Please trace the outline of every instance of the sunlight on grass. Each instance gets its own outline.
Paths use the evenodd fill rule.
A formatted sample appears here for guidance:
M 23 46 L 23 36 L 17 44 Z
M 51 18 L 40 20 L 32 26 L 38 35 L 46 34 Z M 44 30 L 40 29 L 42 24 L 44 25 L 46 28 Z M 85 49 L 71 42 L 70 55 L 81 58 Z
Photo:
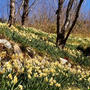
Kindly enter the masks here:
M 88 90 L 90 87 L 90 57 L 88 57 L 84 56 L 81 52 L 76 49 L 78 45 L 82 45 L 84 48 L 88 45 L 90 44 L 90 40 L 89 39 L 85 37 L 85 38 L 70 36 L 64 50 L 61 50 L 55 46 L 56 35 L 54 34 L 49 34 L 33 28 L 27 28 L 19 26 L 18 26 L 9 28 L 7 24 L 4 24 L 0 23 L 0 34 L 3 34 L 7 39 L 15 42 L 27 47 L 27 46 L 33 48 L 33 52 L 34 50 L 36 52 L 34 58 L 29 58 L 21 56 L 16 55 L 14 54 L 10 56 L 10 61 L 1 60 L 0 63 L 0 90 Z M 63 65 L 60 60 L 60 58 L 67 58 L 72 65 L 72 67 L 69 67 L 68 64 Z M 2 58 L 6 57 L 6 56 L 5 52 L 0 52 L 0 57 Z M 21 63 L 20 65 L 17 60 L 19 57 L 19 59 Z M 39 53 L 40 53 L 44 54 L 40 56 Z

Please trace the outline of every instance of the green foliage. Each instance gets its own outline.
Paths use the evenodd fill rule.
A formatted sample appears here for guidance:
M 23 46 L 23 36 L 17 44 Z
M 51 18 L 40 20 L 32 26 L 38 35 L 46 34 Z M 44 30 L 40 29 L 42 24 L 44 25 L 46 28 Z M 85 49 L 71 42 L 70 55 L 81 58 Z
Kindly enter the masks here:
M 88 89 L 87 86 L 89 86 L 88 80 L 87 79 L 85 80 L 86 79 L 79 80 L 80 76 L 81 78 L 80 74 L 77 75 L 70 72 L 71 71 L 65 70 L 67 71 L 62 71 L 66 74 L 64 74 L 61 72 L 58 72 L 60 73 L 56 76 L 48 75 L 49 80 L 52 76 L 53 77 L 57 82 L 61 83 L 61 87 L 60 88 L 55 86 L 56 85 L 50 86 L 48 81 L 47 83 L 44 79 L 44 77 L 33 77 L 33 75 L 31 79 L 28 78 L 27 71 L 23 73 L 22 73 L 19 75 L 18 76 L 19 80 L 18 81 L 15 85 L 11 83 L 13 82 L 9 79 L 5 77 L 7 77 L 9 73 L 3 74 L 5 75 L 0 75 L 0 79 L 3 79 L 1 80 L 0 81 L 0 85 L 1 83 L 0 90 L 20 90 L 18 87 L 18 85 L 22 85 L 24 89 L 25 90 L 43 90 L 41 89 L 45 90 L 49 89 L 47 90 L 64 90 L 64 88 L 71 86 L 75 86 L 82 89 L 82 90 L 86 90 Z M 15 74 L 14 72 L 13 75 Z
M 44 57 L 44 55 L 46 55 L 54 62 L 60 59 L 60 57 L 65 58 L 67 58 L 72 61 L 76 64 L 78 65 L 78 64 L 82 66 L 89 67 L 90 65 L 90 57 L 87 57 L 85 56 L 80 52 L 76 50 L 77 46 L 79 45 L 83 46 L 84 45 L 88 45 L 90 44 L 90 40 L 86 39 L 79 38 L 73 37 L 72 36 L 69 38 L 65 48 L 67 50 L 62 50 L 56 47 L 55 45 L 56 35 L 54 34 L 50 34 L 40 31 L 36 30 L 32 28 L 25 28 L 18 26 L 16 26 L 16 29 L 18 29 L 19 32 L 15 31 L 15 30 L 11 31 L 11 29 L 6 26 L 2 26 L 4 27 L 0 27 L 0 34 L 3 34 L 7 39 L 12 40 L 15 42 L 19 43 L 24 46 L 28 46 L 33 48 L 38 53 L 42 53 Z M 54 76 L 52 74 L 48 74 L 47 76 L 49 80 L 52 77 L 59 83 L 61 84 L 61 87 L 56 87 L 54 84 L 53 86 L 49 85 L 49 82 L 45 82 L 45 77 L 34 77 L 34 74 L 33 74 L 35 71 L 32 72 L 32 77 L 30 80 L 28 77 L 27 70 L 24 71 L 24 72 L 17 75 L 18 79 L 18 82 L 14 85 L 11 80 L 7 78 L 7 77 L 10 72 L 8 72 L 4 74 L 0 74 L 0 90 L 19 90 L 18 85 L 22 85 L 24 89 L 25 90 L 64 90 L 65 87 L 74 86 L 80 88 L 82 90 L 88 90 L 88 86 L 90 86 L 90 82 L 89 84 L 88 79 L 90 76 L 88 76 L 80 80 L 81 76 L 81 74 L 75 74 L 71 72 L 68 70 L 59 70 L 57 66 L 56 70 L 58 74 Z M 15 72 L 11 72 L 14 77 Z M 22 34 L 24 33 L 25 35 Z M 73 44 L 74 43 L 76 44 Z
M 13 32 L 7 27 L 0 28 L 0 33 L 1 33 L 8 38 L 12 40 L 25 46 L 28 46 L 32 47 L 37 51 L 49 54 L 50 57 L 55 60 L 59 59 L 60 57 L 65 58 L 67 57 L 68 58 L 81 65 L 89 66 L 90 64 L 89 58 L 86 57 L 82 55 L 79 55 L 78 53 L 74 54 L 77 56 L 76 57 L 72 55 L 68 52 L 63 50 L 58 49 L 55 45 L 55 40 L 56 36 L 54 34 L 50 35 L 52 34 L 49 35 L 48 33 L 43 33 L 45 32 L 35 30 L 31 28 L 25 28 L 18 26 L 17 27 L 19 31 L 25 31 L 26 33 L 30 33 L 38 36 L 38 38 L 33 38 L 35 37 L 28 39 L 27 37 L 19 35 L 20 34 L 15 31 Z M 66 44 L 66 48 L 69 48 L 72 52 L 72 50 L 76 50 L 75 52 L 77 52 L 77 50 L 76 49 L 78 45 L 72 45 L 72 43 L 76 42 L 76 41 L 80 44 L 81 42 L 81 46 L 82 44 L 83 46 L 82 41 L 85 42 L 85 40 L 88 46 L 89 42 L 87 39 L 82 40 L 80 37 L 79 40 L 75 37 L 76 38 L 71 37 L 73 38 L 69 38 L 68 42 L 71 43 L 71 44 L 66 43 L 68 44 Z M 49 42 L 53 43 L 53 46 L 49 44 L 50 43 Z M 44 40 L 41 38 L 45 38 Z M 47 41 L 48 43 L 46 43 Z

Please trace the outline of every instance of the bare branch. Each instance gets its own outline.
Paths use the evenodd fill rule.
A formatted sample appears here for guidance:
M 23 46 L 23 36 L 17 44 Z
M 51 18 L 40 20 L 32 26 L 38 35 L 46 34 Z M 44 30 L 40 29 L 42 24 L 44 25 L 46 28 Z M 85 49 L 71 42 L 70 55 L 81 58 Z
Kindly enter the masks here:
M 30 12 L 35 4 L 40 0 L 34 0 L 34 1 L 30 6 L 28 9 L 28 12 Z
M 84 0 L 80 0 L 80 1 L 76 10 L 76 12 L 74 20 L 70 28 L 68 33 L 67 34 L 65 40 L 65 44 L 69 36 L 75 25 L 78 18 L 80 9 L 82 4 Z
M 64 25 L 63 25 L 61 30 L 63 34 L 64 33 L 66 32 L 64 31 L 68 28 L 69 24 L 69 20 L 70 22 L 69 17 L 70 14 L 69 14 L 72 8 L 74 1 L 75 0 L 70 0 L 68 4 L 67 10 L 66 13 L 66 17 Z
M 22 9 L 24 4 L 24 0 L 22 0 L 22 2 L 18 10 L 17 14 L 19 14 L 21 9 Z

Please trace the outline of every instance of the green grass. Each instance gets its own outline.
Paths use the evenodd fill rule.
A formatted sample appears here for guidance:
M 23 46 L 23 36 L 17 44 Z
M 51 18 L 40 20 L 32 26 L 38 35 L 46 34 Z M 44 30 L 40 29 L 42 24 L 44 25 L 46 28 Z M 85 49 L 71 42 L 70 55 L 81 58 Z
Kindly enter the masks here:
M 36 31 L 31 28 L 25 28 L 18 26 L 17 27 L 20 31 L 24 31 L 30 33 L 31 35 L 31 33 L 35 35 L 38 35 L 38 38 L 34 38 L 28 39 L 27 37 L 19 35 L 20 34 L 14 31 L 13 33 L 8 27 L 0 27 L 0 33 L 2 34 L 11 40 L 12 40 L 25 46 L 29 46 L 35 49 L 36 51 L 48 54 L 53 60 L 56 60 L 60 58 L 60 57 L 65 58 L 66 58 L 66 57 L 75 62 L 81 65 L 89 66 L 90 65 L 90 61 L 89 58 L 82 55 L 78 55 L 76 52 L 76 57 L 72 55 L 68 52 L 63 50 L 61 50 L 55 46 L 55 40 L 56 36 L 51 34 L 50 38 L 48 33 L 41 32 L 39 31 L 38 33 L 38 30 Z M 67 42 L 66 47 L 66 48 L 70 49 L 72 52 L 72 50 L 76 50 L 77 46 L 77 45 L 68 44 Z M 69 38 L 68 41 L 69 42 L 79 42 L 81 44 L 83 43 L 77 39 L 76 40 L 72 37 L 73 38 Z M 45 40 L 41 39 L 41 37 L 45 37 L 47 39 Z M 54 44 L 53 46 L 48 44 L 50 43 L 49 42 L 50 42 Z M 83 40 L 86 41 L 87 44 L 89 41 L 85 39 Z M 47 42 L 48 40 L 48 43 L 45 42 Z M 82 58 L 83 56 L 83 60 Z
M 74 45 L 73 43 L 75 42 L 79 43 L 79 45 L 83 46 L 83 44 L 88 45 L 90 44 L 89 40 L 84 38 L 78 40 L 78 37 L 70 36 L 66 45 L 66 48 L 70 50 L 61 50 L 55 46 L 56 35 L 54 34 L 50 34 L 40 31 L 36 30 L 32 28 L 24 28 L 20 26 L 16 26 L 19 32 L 28 33 L 27 35 L 31 35 L 29 34 L 39 37 L 37 38 L 31 37 L 29 38 L 25 36 L 21 35 L 17 32 L 16 31 L 12 31 L 6 26 L 2 26 L 4 27 L 0 27 L 0 34 L 2 34 L 8 39 L 18 43 L 24 46 L 28 46 L 33 48 L 37 53 L 40 52 L 42 52 L 44 56 L 46 53 L 48 57 L 51 57 L 49 58 L 53 60 L 51 61 L 56 61 L 61 58 L 59 57 L 66 58 L 67 58 L 71 60 L 76 64 L 78 65 L 90 67 L 90 57 L 87 57 L 85 56 L 81 53 L 80 55 L 78 54 L 76 49 L 78 45 Z M 57 68 L 58 75 L 54 77 L 50 74 L 49 73 L 48 78 L 53 77 L 57 82 L 61 83 L 61 88 L 55 87 L 56 86 L 51 86 L 47 83 L 44 81 L 44 77 L 40 78 L 35 78 L 32 74 L 32 78 L 29 80 L 27 75 L 27 71 L 18 75 L 19 81 L 18 80 L 17 84 L 13 85 L 10 80 L 6 78 L 8 74 L 9 73 L 1 74 L 0 75 L 0 90 L 19 90 L 18 87 L 19 84 L 23 85 L 24 90 L 62 90 L 62 89 L 64 90 L 65 87 L 73 86 L 83 89 L 81 90 L 85 90 L 89 89 L 86 87 L 89 86 L 90 83 L 87 80 L 88 77 L 83 78 L 85 79 L 80 80 L 78 79 L 82 76 L 70 72 L 69 70 L 64 71 L 65 74 L 62 74 L 64 73 L 58 71 L 58 69 Z M 75 53 L 74 54 L 76 55 L 72 55 L 73 49 Z M 72 82 L 74 82 L 74 86 L 73 84 Z M 14 71 L 13 76 L 15 73 Z M 51 42 L 52 44 L 52 45 L 50 44 Z M 68 77 L 66 76 L 67 74 L 68 76 Z M 9 82 L 9 86 L 8 84 Z
M 18 81 L 15 85 L 12 84 L 10 79 L 8 79 L 5 77 L 9 74 L 7 73 L 3 75 L 0 75 L 0 78 L 2 78 L 2 80 L 0 80 L 1 81 L 0 84 L 1 85 L 0 90 L 20 90 L 16 87 L 19 87 L 17 86 L 21 84 L 22 85 L 23 85 L 24 90 L 43 90 L 41 89 L 45 90 L 49 89 L 47 90 L 64 90 L 65 87 L 74 86 L 80 88 L 83 88 L 80 90 L 87 90 L 87 86 L 89 86 L 89 82 L 86 80 L 85 79 L 85 78 L 81 80 L 79 80 L 80 76 L 81 75 L 77 74 L 79 75 L 71 73 L 71 72 L 67 70 L 63 72 L 65 72 L 65 74 L 68 74 L 68 77 L 61 72 L 59 72 L 59 74 L 55 77 L 52 76 L 52 74 L 47 76 L 49 77 L 47 78 L 53 77 L 57 82 L 61 83 L 61 87 L 59 88 L 54 86 L 50 86 L 49 83 L 44 81 L 44 77 L 40 78 L 37 78 L 36 76 L 36 78 L 32 76 L 32 78 L 30 79 L 28 79 L 27 72 L 22 73 L 18 75 L 19 80 Z M 14 72 L 13 74 L 15 74 Z M 8 85 L 7 83 L 8 81 Z M 73 84 L 74 82 L 74 85 Z
M 3 34 L 8 38 L 18 43 L 20 43 L 25 46 L 30 46 L 35 49 L 41 52 L 42 50 L 42 52 L 46 52 L 48 54 L 53 58 L 56 59 L 62 57 L 66 57 L 70 56 L 69 53 L 66 52 L 59 49 L 55 46 L 51 46 L 44 41 L 39 39 L 32 38 L 31 40 L 27 39 L 27 38 L 20 35 L 16 32 L 14 32 L 16 31 L 12 32 L 7 28 L 2 28 L 4 29 L 0 29 L 0 32 Z

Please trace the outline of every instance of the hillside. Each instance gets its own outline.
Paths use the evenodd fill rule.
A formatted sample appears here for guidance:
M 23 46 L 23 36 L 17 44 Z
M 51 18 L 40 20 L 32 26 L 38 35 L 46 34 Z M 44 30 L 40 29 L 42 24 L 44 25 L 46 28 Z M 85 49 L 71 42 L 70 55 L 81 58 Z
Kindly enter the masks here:
M 15 52 L 12 47 L 12 50 L 6 49 L 2 50 L 2 48 L 0 48 L 0 73 L 0 90 L 45 90 L 75 90 L 86 90 L 90 88 L 90 55 L 87 49 L 87 47 L 90 47 L 90 38 L 88 37 L 84 37 L 81 35 L 76 35 L 72 34 L 69 38 L 67 42 L 66 47 L 62 50 L 56 47 L 55 43 L 56 39 L 56 35 L 54 34 L 44 32 L 40 30 L 38 30 L 32 27 L 29 27 L 13 26 L 9 28 L 7 24 L 4 24 L 0 23 L 0 35 L 1 35 L 0 39 L 5 39 L 9 41 L 13 47 L 16 45 L 21 49 L 21 54 L 15 54 Z M 65 60 L 65 62 L 62 61 Z M 29 49 L 29 53 L 28 51 Z

